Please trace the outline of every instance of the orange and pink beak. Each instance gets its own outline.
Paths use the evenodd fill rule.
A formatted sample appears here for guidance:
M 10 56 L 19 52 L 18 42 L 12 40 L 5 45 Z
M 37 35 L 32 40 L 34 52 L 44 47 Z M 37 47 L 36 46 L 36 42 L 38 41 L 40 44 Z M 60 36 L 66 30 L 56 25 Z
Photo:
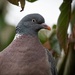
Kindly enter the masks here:
M 42 25 L 44 29 L 51 30 L 51 28 L 47 25 L 44 23 L 40 24 Z

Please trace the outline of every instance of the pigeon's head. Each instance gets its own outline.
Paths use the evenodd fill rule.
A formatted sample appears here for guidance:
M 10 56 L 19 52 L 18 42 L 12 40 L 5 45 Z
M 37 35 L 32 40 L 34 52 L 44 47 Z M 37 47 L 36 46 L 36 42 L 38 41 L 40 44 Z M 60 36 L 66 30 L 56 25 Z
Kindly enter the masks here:
M 26 16 L 19 22 L 19 23 L 16 28 L 16 33 L 21 34 L 29 34 L 33 35 L 37 34 L 40 29 L 46 29 L 50 30 L 50 27 L 48 26 L 44 23 L 45 21 L 43 17 L 39 14 L 30 14 Z

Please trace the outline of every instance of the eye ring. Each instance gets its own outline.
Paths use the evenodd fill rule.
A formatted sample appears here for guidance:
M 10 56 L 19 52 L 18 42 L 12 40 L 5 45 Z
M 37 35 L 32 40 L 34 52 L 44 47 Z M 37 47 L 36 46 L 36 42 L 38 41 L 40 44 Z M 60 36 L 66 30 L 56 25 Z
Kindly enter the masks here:
M 36 20 L 34 19 L 32 19 L 32 22 L 36 22 Z

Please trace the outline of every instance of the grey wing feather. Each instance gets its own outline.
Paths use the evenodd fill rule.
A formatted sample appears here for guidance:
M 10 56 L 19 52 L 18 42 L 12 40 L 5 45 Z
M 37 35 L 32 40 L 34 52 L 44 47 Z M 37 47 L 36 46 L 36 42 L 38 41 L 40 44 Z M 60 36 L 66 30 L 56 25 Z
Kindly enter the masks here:
M 56 64 L 54 59 L 52 55 L 48 49 L 47 50 L 46 48 L 47 52 L 49 63 L 51 63 L 51 69 L 52 75 L 57 75 Z

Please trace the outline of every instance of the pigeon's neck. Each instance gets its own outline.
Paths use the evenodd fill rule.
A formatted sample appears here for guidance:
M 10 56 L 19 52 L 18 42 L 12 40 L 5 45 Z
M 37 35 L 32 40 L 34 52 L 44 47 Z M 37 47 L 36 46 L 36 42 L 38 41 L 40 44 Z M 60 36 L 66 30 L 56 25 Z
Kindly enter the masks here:
M 13 40 L 11 47 L 12 45 L 14 49 L 15 45 L 16 45 L 16 48 L 21 47 L 22 47 L 22 49 L 25 50 L 23 49 L 25 47 L 29 48 L 28 47 L 36 46 L 35 45 L 37 46 L 42 45 L 38 37 L 36 36 L 24 35 L 19 35 L 17 34 L 14 40 L 14 42 Z
M 21 38 L 25 39 L 30 37 L 31 38 L 35 38 L 39 40 L 38 36 L 25 34 L 16 34 L 14 40 L 17 39 Z
M 17 30 L 19 29 L 16 30 L 16 34 L 23 35 L 27 35 L 34 36 L 38 36 L 38 32 L 31 29 L 32 28 L 26 29 L 28 28 L 24 29 L 23 28 L 21 29 Z
M 25 52 L 25 48 L 27 50 L 30 50 L 30 48 L 35 48 L 38 46 L 42 46 L 42 45 L 38 37 L 37 36 L 23 35 L 16 34 L 16 35 L 13 41 L 9 46 L 10 49 L 9 50 L 13 52 L 14 52 L 18 51 Z M 35 45 L 36 47 L 34 47 Z M 14 47 L 14 51 L 13 49 Z M 34 50 L 36 49 L 32 49 Z M 21 48 L 21 49 L 20 50 L 20 48 Z M 16 51 L 16 49 L 17 49 L 17 50 Z

